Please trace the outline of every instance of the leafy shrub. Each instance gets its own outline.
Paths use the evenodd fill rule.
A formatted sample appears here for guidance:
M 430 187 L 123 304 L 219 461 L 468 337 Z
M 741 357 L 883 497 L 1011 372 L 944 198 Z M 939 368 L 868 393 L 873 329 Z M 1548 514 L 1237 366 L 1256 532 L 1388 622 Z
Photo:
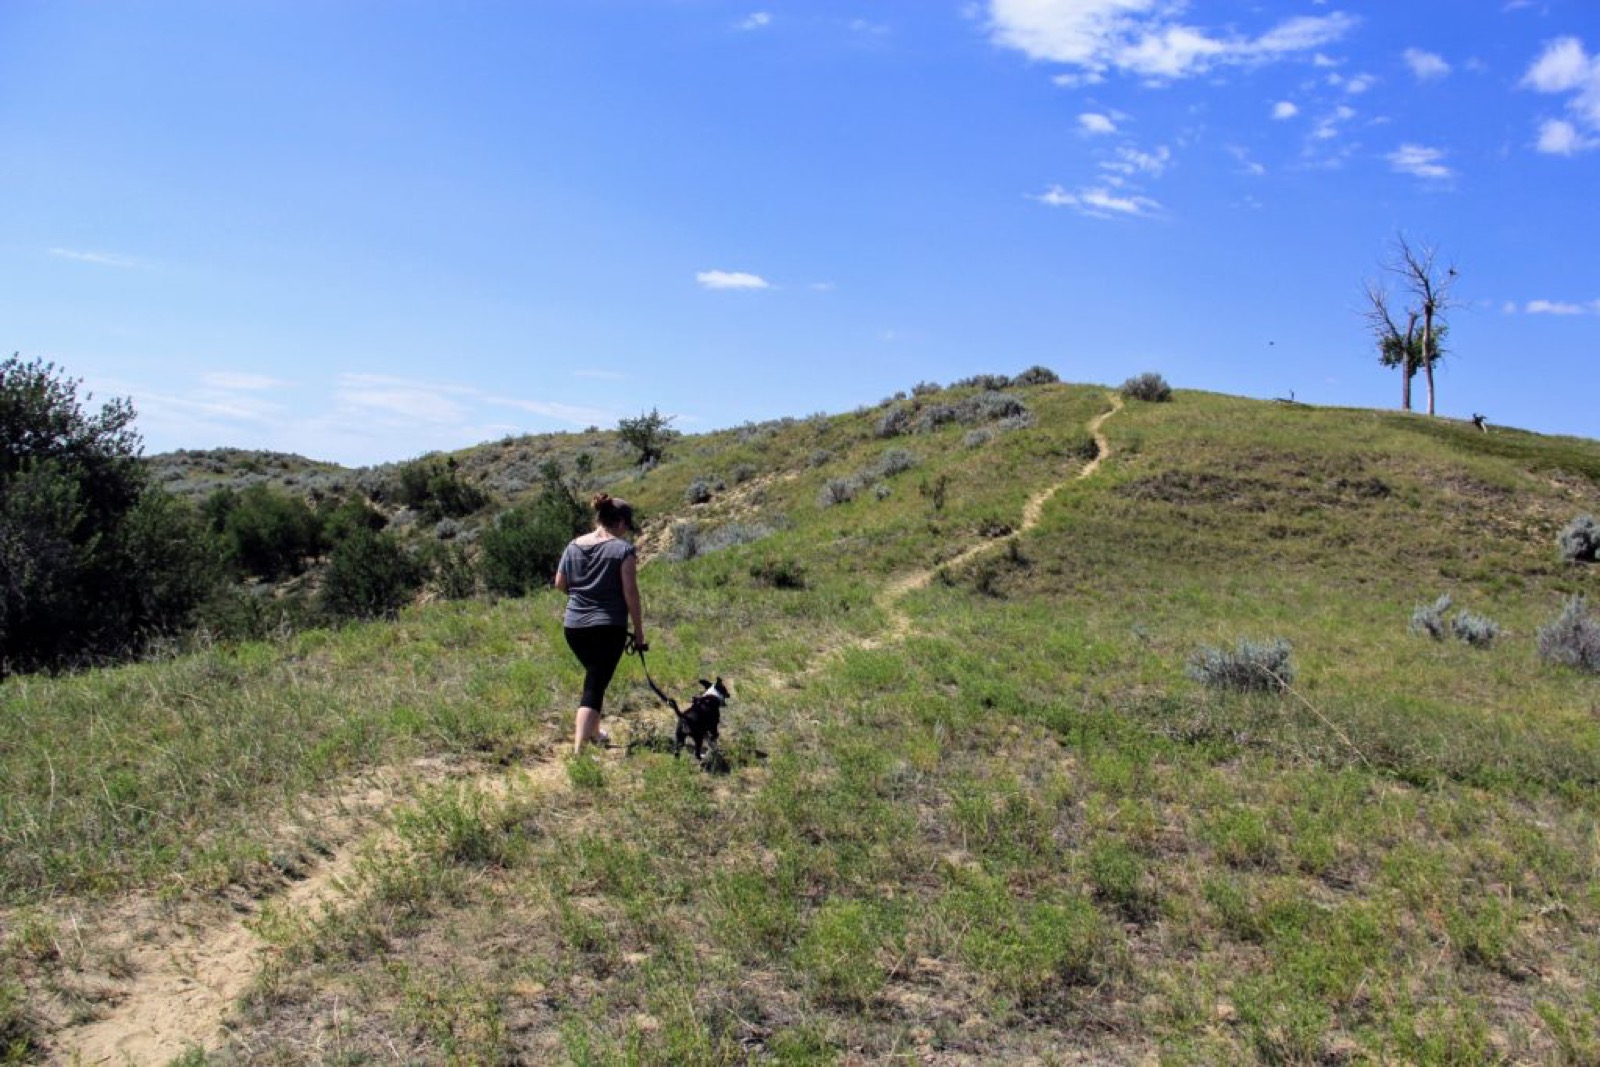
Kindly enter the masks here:
M 480 487 L 462 479 L 458 462 L 452 456 L 441 463 L 436 460 L 417 460 L 403 465 L 398 472 L 397 499 L 403 504 L 419 511 L 428 521 L 436 523 L 442 519 L 465 517 L 485 507 L 491 502 L 488 493 Z
M 1452 605 L 1452 598 L 1447 594 L 1443 594 L 1432 604 L 1416 606 L 1413 611 L 1409 628 L 1411 632 L 1424 634 L 1438 641 L 1442 641 L 1446 635 L 1447 627 L 1444 616 Z
M 938 393 L 942 391 L 942 387 L 937 383 L 929 381 L 924 381 L 914 385 L 911 392 L 913 397 L 922 397 Z
M 320 595 L 321 606 L 330 615 L 342 618 L 367 618 L 391 615 L 411 600 L 424 578 L 423 569 L 390 534 L 360 530 L 349 537 L 334 550 L 327 566 Z
M 708 503 L 712 499 L 713 493 L 712 483 L 704 478 L 696 477 L 685 490 L 685 499 L 688 504 L 695 505 Z
M 1454 636 L 1474 647 L 1490 647 L 1500 634 L 1501 629 L 1498 623 L 1491 619 L 1468 611 L 1461 611 L 1450 620 L 1451 631 Z
M 323 502 L 316 510 L 324 543 L 336 545 L 358 529 L 365 529 L 372 532 L 382 530 L 388 523 L 388 519 L 359 496 L 352 496 L 336 504 L 330 499 Z
M 301 573 L 310 559 L 318 555 L 323 546 L 321 521 L 303 499 L 279 492 L 264 484 L 255 484 L 236 494 L 227 489 L 219 490 L 207 504 L 208 513 L 223 516 L 221 532 L 226 557 L 243 572 L 271 581 Z
M 420 559 L 426 571 L 431 572 L 431 585 L 441 597 L 451 600 L 468 599 L 476 595 L 478 582 L 477 570 L 467 549 L 459 544 L 441 544 L 435 543 L 427 546 Z
M 1022 387 L 1056 383 L 1060 380 L 1056 373 L 1041 365 L 1034 365 L 1013 378 L 1011 384 L 1016 387 Z
M 832 452 L 827 449 L 815 449 L 808 457 L 808 465 L 813 468 L 817 468 L 823 466 L 832 461 L 834 457 Z
M 1121 393 L 1126 398 L 1155 403 L 1164 402 L 1171 400 L 1171 388 L 1159 373 L 1147 372 L 1126 380 L 1121 387 Z
M 1584 596 L 1576 595 L 1568 600 L 1560 616 L 1537 633 L 1537 644 L 1541 657 L 1547 661 L 1573 667 L 1591 673 L 1600 673 L 1600 623 L 1590 614 Z
M 566 544 L 583 529 L 574 525 L 563 511 L 550 505 L 546 499 L 540 498 L 502 513 L 482 531 L 480 568 L 484 584 L 491 592 L 521 596 L 550 584 Z
M 971 448 L 980 447 L 994 438 L 994 432 L 989 428 L 979 428 L 969 431 L 965 436 L 963 442 L 966 447 Z
M 1210 687 L 1244 692 L 1255 691 L 1283 691 L 1293 681 L 1294 673 L 1290 659 L 1292 647 L 1288 641 L 1280 638 L 1265 642 L 1240 641 L 1235 651 L 1204 646 L 1191 657 L 1186 672 L 1189 677 Z
M 742 485 L 756 477 L 759 473 L 758 468 L 750 464 L 743 463 L 734 465 L 731 474 L 734 485 Z
M 1600 524 L 1593 515 L 1584 514 L 1573 519 L 1561 532 L 1557 540 L 1562 560 L 1568 562 L 1594 563 L 1600 560 Z

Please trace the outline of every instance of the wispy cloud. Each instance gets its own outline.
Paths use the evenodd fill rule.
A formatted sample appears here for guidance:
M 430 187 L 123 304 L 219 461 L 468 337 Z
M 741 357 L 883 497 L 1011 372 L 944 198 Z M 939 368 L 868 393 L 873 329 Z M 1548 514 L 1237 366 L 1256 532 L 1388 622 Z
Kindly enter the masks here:
M 1286 120 L 1294 117 L 1299 114 L 1299 107 L 1290 101 L 1279 101 L 1273 106 L 1272 117 L 1276 120 Z
M 1442 163 L 1445 154 L 1441 149 L 1412 144 L 1405 144 L 1388 155 L 1387 159 L 1394 170 L 1426 180 L 1433 181 L 1449 180 L 1453 176 L 1453 171 Z
M 1449 75 L 1452 68 L 1441 56 L 1418 48 L 1407 48 L 1403 54 L 1403 59 L 1419 83 L 1441 79 Z
M 1183 5 L 1159 3 L 1154 0 L 989 0 L 989 28 L 992 39 L 1001 46 L 1015 49 L 1032 58 L 1078 68 L 1073 77 L 1102 76 L 1107 70 L 1165 81 L 1202 74 L 1219 66 L 1267 63 L 1310 52 L 1344 38 L 1359 20 L 1343 13 L 1290 18 L 1256 36 L 1208 30 L 1175 20 Z
M 710 270 L 697 273 L 696 280 L 702 287 L 712 290 L 759 290 L 771 288 L 770 283 L 758 275 L 745 272 L 732 272 L 720 270 Z
M 1154 178 L 1162 175 L 1171 164 L 1172 155 L 1170 149 L 1165 146 L 1160 146 L 1149 152 L 1125 145 L 1116 148 L 1115 159 L 1100 163 L 1102 170 L 1126 176 L 1141 174 Z
M 1350 95 L 1360 95 L 1370 90 L 1377 80 L 1374 75 L 1366 74 L 1347 76 L 1336 73 L 1328 75 L 1328 84 Z
M 1156 216 L 1162 209 L 1159 202 L 1141 195 L 1115 192 L 1109 187 L 1088 187 L 1072 192 L 1059 185 L 1052 185 L 1046 192 L 1032 198 L 1050 207 L 1068 208 L 1088 216 L 1102 218 L 1146 218 Z
M 1521 85 L 1541 93 L 1567 96 L 1566 106 L 1572 120 L 1547 120 L 1541 122 L 1536 148 L 1545 154 L 1568 155 L 1600 147 L 1600 57 L 1590 56 L 1577 37 L 1563 37 L 1550 42 L 1524 75 Z
M 769 12 L 759 11 L 747 16 L 735 25 L 737 29 L 743 31 L 750 31 L 762 29 L 772 25 L 772 16 Z
M 98 251 L 65 249 L 57 247 L 48 249 L 48 254 L 54 257 L 77 262 L 122 269 L 144 269 L 147 265 L 142 261 L 135 258 L 122 255 Z
M 1539 299 L 1529 301 L 1524 308 L 1528 314 L 1540 314 L 1560 316 L 1571 316 L 1587 314 L 1600 314 L 1600 299 L 1586 304 Z
M 217 389 L 235 391 L 264 391 L 292 387 L 294 383 L 285 380 L 258 374 L 218 371 L 202 373 L 201 380 L 203 384 Z

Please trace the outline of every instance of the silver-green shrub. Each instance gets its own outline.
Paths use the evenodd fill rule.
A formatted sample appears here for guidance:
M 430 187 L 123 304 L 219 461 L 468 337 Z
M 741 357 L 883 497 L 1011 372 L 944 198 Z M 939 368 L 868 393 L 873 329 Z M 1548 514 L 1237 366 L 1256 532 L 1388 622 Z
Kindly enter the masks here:
M 862 483 L 858 477 L 829 479 L 823 486 L 819 494 L 819 505 L 825 507 L 850 502 L 861 491 Z
M 1594 563 L 1600 560 L 1600 524 L 1593 515 L 1585 514 L 1576 517 L 1563 528 L 1557 540 L 1562 560 L 1568 562 Z
M 1560 616 L 1537 633 L 1537 644 L 1541 657 L 1547 661 L 1573 667 L 1591 673 L 1600 673 L 1600 623 L 1590 613 L 1583 595 L 1575 595 L 1568 600 Z
M 1452 599 L 1448 594 L 1444 594 L 1431 604 L 1417 605 L 1413 611 L 1409 628 L 1411 632 L 1425 634 L 1435 640 L 1443 640 L 1447 632 L 1447 626 L 1444 616 L 1452 605 Z
M 1490 647 L 1501 633 L 1501 627 L 1492 619 L 1464 610 L 1455 615 L 1450 622 L 1451 633 L 1459 639 L 1475 647 Z
M 1295 677 L 1291 660 L 1292 646 L 1286 639 L 1278 638 L 1264 642 L 1241 640 L 1234 651 L 1206 646 L 1198 650 L 1191 656 L 1186 671 L 1188 677 L 1210 687 L 1245 692 L 1255 691 L 1272 692 L 1285 690 Z
M 868 478 L 888 478 L 918 466 L 919 458 L 915 453 L 902 448 L 890 448 L 880 455 L 865 473 Z

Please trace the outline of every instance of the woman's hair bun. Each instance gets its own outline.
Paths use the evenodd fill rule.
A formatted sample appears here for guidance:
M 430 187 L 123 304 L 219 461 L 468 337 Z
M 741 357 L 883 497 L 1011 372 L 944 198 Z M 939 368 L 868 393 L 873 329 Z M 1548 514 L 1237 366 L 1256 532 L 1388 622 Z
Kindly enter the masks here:
M 591 507 L 598 512 L 613 500 L 608 493 L 602 491 L 595 494 L 591 501 Z

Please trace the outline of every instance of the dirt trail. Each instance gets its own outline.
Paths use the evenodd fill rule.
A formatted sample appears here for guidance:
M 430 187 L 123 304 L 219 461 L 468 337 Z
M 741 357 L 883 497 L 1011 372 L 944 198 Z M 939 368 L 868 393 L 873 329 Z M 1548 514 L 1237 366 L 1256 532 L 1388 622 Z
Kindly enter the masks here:
M 215 1047 L 228 1012 L 249 987 L 271 947 L 253 928 L 268 903 L 276 911 L 314 916 L 349 895 L 360 857 L 395 841 L 385 819 L 422 782 L 454 782 L 499 796 L 515 789 L 558 790 L 569 784 L 559 759 L 489 772 L 426 758 L 405 767 L 371 771 L 343 793 L 315 804 L 301 822 L 315 825 L 332 854 L 295 870 L 299 879 L 260 900 L 204 905 L 175 917 L 171 906 L 143 896 L 130 899 L 94 925 L 104 931 L 104 941 L 96 946 L 120 958 L 117 975 L 95 974 L 92 979 L 102 1006 L 99 1018 L 57 1030 L 50 1044 L 50 1063 L 80 1065 L 162 1065 L 194 1048 Z
M 313 916 L 347 896 L 360 855 L 394 840 L 385 818 L 420 781 L 452 781 L 498 794 L 517 789 L 561 790 L 569 784 L 560 758 L 508 769 L 455 768 L 440 760 L 422 760 L 408 767 L 370 772 L 342 794 L 326 799 L 304 821 L 313 823 L 333 853 L 295 872 L 302 877 L 263 899 L 211 905 L 194 914 L 174 917 L 172 907 L 149 897 L 133 898 L 97 924 L 105 939 L 96 946 L 122 959 L 116 975 L 99 974 L 92 977 L 102 1008 L 99 1018 L 79 1025 L 66 1024 L 53 1035 L 50 1063 L 80 1065 L 164 1064 L 194 1048 L 215 1046 L 229 1011 L 249 987 L 270 947 L 253 929 L 264 906 Z M 1097 457 L 1070 478 L 1050 486 L 1027 502 L 1020 527 L 1006 536 L 977 543 L 941 565 L 956 568 L 1023 535 L 1037 525 L 1049 500 L 1064 486 L 1093 475 L 1111 450 L 1100 426 L 1124 405 L 1112 394 L 1112 408 L 1093 419 L 1088 427 L 1097 445 Z M 910 618 L 899 606 L 904 597 L 930 583 L 936 571 L 932 568 L 896 579 L 876 599 L 890 620 L 887 632 L 860 645 L 870 649 L 903 639 L 912 631 Z
M 911 633 L 911 619 L 899 606 L 907 595 L 928 585 L 940 568 L 958 568 L 1019 538 L 1037 525 L 1049 500 L 1065 486 L 1092 476 L 1111 453 L 1109 441 L 1101 428 L 1105 421 L 1122 410 L 1124 401 L 1115 393 L 1109 395 L 1113 407 L 1094 418 L 1088 426 L 1097 448 L 1096 456 L 1072 477 L 1047 487 L 1028 501 L 1024 508 L 1021 526 L 1004 536 L 983 541 L 970 547 L 936 567 L 903 576 L 886 586 L 876 599 L 877 604 L 889 617 L 888 631 L 882 635 L 862 642 L 860 648 L 873 649 L 905 639 Z

